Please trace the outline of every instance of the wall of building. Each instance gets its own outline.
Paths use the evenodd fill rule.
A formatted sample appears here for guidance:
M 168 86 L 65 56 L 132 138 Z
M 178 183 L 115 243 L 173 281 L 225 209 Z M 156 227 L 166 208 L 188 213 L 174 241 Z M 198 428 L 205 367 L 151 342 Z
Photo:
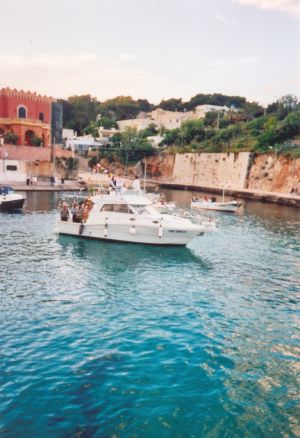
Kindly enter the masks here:
M 17 161 L 19 160 L 0 159 L 0 181 L 3 182 L 25 182 L 26 180 L 26 164 L 25 162 Z M 10 168 L 14 168 L 14 170 L 10 170 Z
M 51 161 L 51 147 L 41 147 L 23 146 L 7 145 L 7 144 L 1 147 L 1 158 L 5 158 L 9 159 L 27 161 L 38 161 L 36 160 L 45 161 Z
M 48 97 L 39 95 L 35 93 L 20 91 L 13 89 L 6 88 L 0 90 L 0 117 L 9 118 L 14 118 L 18 117 L 18 109 L 21 105 L 26 108 L 26 118 L 38 120 L 39 118 L 39 114 L 43 112 L 44 118 L 44 123 L 51 123 L 51 103 L 52 99 Z

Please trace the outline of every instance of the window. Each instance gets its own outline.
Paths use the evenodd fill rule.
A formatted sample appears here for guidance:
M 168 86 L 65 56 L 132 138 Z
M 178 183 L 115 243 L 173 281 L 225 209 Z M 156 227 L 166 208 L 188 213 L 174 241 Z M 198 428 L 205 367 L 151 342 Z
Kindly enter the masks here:
M 122 213 L 129 213 L 129 209 L 127 204 L 115 204 L 114 209 L 115 212 Z
M 18 108 L 18 117 L 21 118 L 26 118 L 26 108 L 21 106 L 21 107 Z
M 112 212 L 121 213 L 133 213 L 132 209 L 126 204 L 104 204 L 101 209 L 100 211 Z
M 44 113 L 42 112 L 40 113 L 39 114 L 39 120 L 43 122 L 44 122 Z
M 113 212 L 114 210 L 114 205 L 112 204 L 104 204 L 101 209 L 100 211 L 104 211 Z
M 6 168 L 6 170 L 13 171 L 17 171 L 18 170 L 16 165 L 7 165 Z

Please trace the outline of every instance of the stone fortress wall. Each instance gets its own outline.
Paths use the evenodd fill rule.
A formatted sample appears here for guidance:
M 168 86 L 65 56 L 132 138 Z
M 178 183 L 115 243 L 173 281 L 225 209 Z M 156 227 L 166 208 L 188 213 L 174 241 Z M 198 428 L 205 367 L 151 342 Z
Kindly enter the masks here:
M 201 187 L 222 188 L 237 190 L 245 189 L 272 192 L 292 193 L 296 189 L 300 194 L 300 159 L 291 159 L 284 157 L 277 157 L 272 154 L 266 154 L 255 156 L 249 152 L 242 152 L 238 153 L 205 153 L 164 154 L 152 157 L 147 159 L 147 174 L 149 174 L 155 179 L 162 182 L 181 185 Z

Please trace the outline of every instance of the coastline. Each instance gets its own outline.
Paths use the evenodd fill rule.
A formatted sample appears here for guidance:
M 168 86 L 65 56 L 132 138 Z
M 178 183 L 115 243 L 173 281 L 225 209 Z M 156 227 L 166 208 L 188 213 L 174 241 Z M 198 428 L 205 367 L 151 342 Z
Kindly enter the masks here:
M 300 195 L 289 194 L 285 193 L 277 192 L 267 192 L 258 190 L 240 189 L 226 189 L 225 195 L 227 195 L 245 199 L 254 200 L 269 203 L 275 203 L 288 206 L 292 206 L 300 208 Z M 159 185 L 165 188 L 183 190 L 195 191 L 211 193 L 222 195 L 223 190 L 222 188 L 207 186 L 198 186 L 181 184 L 169 182 L 160 182 Z
M 241 189 L 226 189 L 225 195 L 246 199 L 269 203 L 276 203 L 282 205 L 291 206 L 300 208 L 300 195 L 290 194 L 279 192 L 269 192 L 257 190 Z M 52 186 L 47 182 L 40 181 L 37 185 L 28 186 L 24 183 L 8 181 L 2 185 L 6 184 L 12 187 L 15 191 L 30 192 L 54 192 L 79 191 L 83 188 L 78 182 L 72 181 L 67 181 L 63 184 Z M 223 189 L 218 187 L 206 186 L 198 186 L 146 179 L 146 186 L 158 186 L 162 188 L 167 188 L 172 189 L 211 193 L 215 194 L 222 195 Z M 92 186 L 100 183 L 106 185 L 109 179 L 105 177 L 97 180 L 87 181 L 88 186 Z M 126 183 L 130 183 L 129 178 Z

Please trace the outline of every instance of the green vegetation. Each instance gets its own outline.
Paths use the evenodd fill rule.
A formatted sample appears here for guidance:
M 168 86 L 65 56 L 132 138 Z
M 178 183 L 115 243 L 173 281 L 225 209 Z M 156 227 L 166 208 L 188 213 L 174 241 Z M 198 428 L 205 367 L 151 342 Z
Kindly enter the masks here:
M 30 138 L 30 144 L 33 146 L 39 147 L 42 146 L 43 140 L 42 138 L 33 134 Z
M 67 99 L 69 100 L 58 100 L 63 106 L 63 123 L 64 127 L 72 129 L 77 132 L 78 136 L 84 133 L 93 133 L 95 128 L 102 126 L 105 128 L 116 127 L 116 120 L 122 120 L 135 118 L 139 112 L 144 111 L 148 112 L 152 110 L 154 106 L 149 103 L 146 99 L 141 99 L 135 100 L 128 96 L 119 96 L 115 98 L 107 100 L 101 103 L 95 98 L 90 95 L 83 95 L 79 96 L 72 96 Z M 90 123 L 96 123 L 96 125 L 90 125 Z M 94 121 L 98 118 L 97 122 Z
M 70 178 L 72 177 L 74 172 L 78 169 L 79 165 L 79 161 L 77 158 L 69 157 L 56 157 L 55 160 L 55 164 L 56 168 L 60 170 L 64 174 L 65 178 L 69 179 Z
M 19 136 L 11 132 L 7 132 L 4 136 L 4 142 L 7 144 L 11 144 L 16 145 L 19 139 Z
M 121 96 L 101 102 L 89 95 L 73 96 L 66 101 L 61 101 L 64 108 L 64 126 L 74 129 L 79 134 L 87 133 L 97 137 L 99 127 L 102 126 L 106 129 L 117 127 L 116 120 L 135 118 L 141 110 L 147 112 L 159 107 L 171 111 L 189 111 L 202 104 L 226 106 L 231 109 L 225 113 L 213 111 L 207 113 L 204 119 L 198 120 L 189 120 L 183 123 L 181 127 L 173 130 L 160 129 L 165 137 L 161 145 L 173 151 L 223 152 L 254 151 L 258 153 L 273 152 L 295 156 L 300 155 L 299 146 L 295 146 L 291 140 L 300 138 L 299 121 L 300 104 L 296 97 L 288 95 L 271 104 L 265 109 L 256 102 L 249 102 L 243 97 L 218 94 L 199 94 L 193 97 L 187 102 L 174 98 L 161 101 L 156 107 L 144 99 L 135 100 L 129 96 Z M 134 130 L 130 129 L 122 133 L 116 133 L 112 138 L 112 146 L 119 151 L 112 153 L 116 158 L 124 160 L 136 160 L 155 151 L 146 139 L 150 136 L 157 134 L 157 129 L 154 124 L 138 133 Z
M 143 131 L 139 132 L 134 128 L 128 128 L 122 133 L 118 133 L 112 137 L 113 147 L 111 151 L 109 147 L 105 150 L 101 150 L 100 154 L 100 158 L 106 158 L 112 161 L 113 160 L 120 161 L 124 163 L 129 162 L 133 163 L 138 161 L 145 157 L 155 155 L 157 151 L 147 140 L 143 135 Z
M 249 107 L 239 111 L 229 112 L 225 114 L 207 113 L 203 120 L 190 120 L 183 123 L 180 129 L 176 129 L 167 131 L 161 145 L 173 147 L 172 151 L 225 152 L 254 151 L 258 153 L 272 152 L 279 153 L 291 156 L 300 156 L 300 147 L 294 144 L 291 140 L 296 139 L 300 136 L 300 104 L 297 99 L 292 96 L 286 96 L 268 107 L 265 114 L 262 116 L 259 110 L 256 118 L 253 113 L 249 118 Z M 255 112 L 255 105 L 252 103 L 250 111 Z M 248 110 L 248 114 L 244 113 Z

